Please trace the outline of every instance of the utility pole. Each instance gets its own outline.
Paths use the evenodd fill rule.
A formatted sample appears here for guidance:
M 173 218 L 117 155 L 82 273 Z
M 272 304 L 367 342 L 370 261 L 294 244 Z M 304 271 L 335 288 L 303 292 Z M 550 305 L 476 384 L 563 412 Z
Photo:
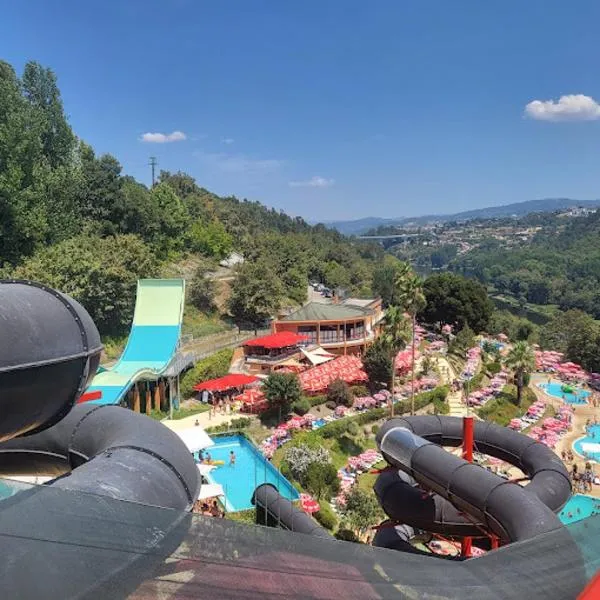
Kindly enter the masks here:
M 152 156 L 151 155 L 149 165 L 151 166 L 152 176 L 152 187 L 154 187 L 155 183 L 155 167 L 158 165 L 156 157 Z

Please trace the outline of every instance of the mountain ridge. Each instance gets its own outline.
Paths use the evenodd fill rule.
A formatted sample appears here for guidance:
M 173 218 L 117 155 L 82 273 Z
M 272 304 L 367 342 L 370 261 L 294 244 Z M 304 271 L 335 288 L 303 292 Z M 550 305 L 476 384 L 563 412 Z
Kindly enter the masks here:
M 441 222 L 471 220 L 481 218 L 495 218 L 515 216 L 524 216 L 531 213 L 540 212 L 551 212 L 575 207 L 592 208 L 600 206 L 600 199 L 590 200 L 579 200 L 568 198 L 545 198 L 495 206 L 491 206 L 448 214 L 433 214 L 411 217 L 394 218 L 372 217 L 366 217 L 354 220 L 324 221 L 323 224 L 346 235 L 359 235 L 380 226 L 424 225 L 434 222 Z

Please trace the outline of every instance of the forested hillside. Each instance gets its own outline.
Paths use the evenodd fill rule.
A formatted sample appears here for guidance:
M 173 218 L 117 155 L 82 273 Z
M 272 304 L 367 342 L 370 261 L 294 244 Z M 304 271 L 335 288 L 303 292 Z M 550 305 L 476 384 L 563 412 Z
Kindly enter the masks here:
M 498 245 L 494 240 L 462 256 L 451 264 L 452 269 L 477 278 L 500 292 L 509 294 L 520 300 L 538 304 L 557 304 L 562 310 L 581 309 L 596 318 L 600 318 L 600 211 L 583 218 L 571 220 L 560 232 L 539 233 L 526 247 L 499 250 Z
M 121 334 L 127 330 L 132 315 L 136 279 L 162 275 L 166 267 L 193 256 L 202 263 L 191 286 L 198 308 L 212 309 L 211 284 L 205 277 L 232 249 L 241 252 L 246 259 L 233 284 L 228 313 L 235 322 L 255 325 L 286 303 L 304 302 L 309 277 L 359 293 L 370 293 L 371 263 L 383 253 L 378 247 L 354 243 L 336 232 L 246 200 L 218 197 L 197 184 L 193 178 L 183 173 L 161 172 L 158 182 L 152 189 L 124 174 L 118 159 L 108 154 L 97 156 L 92 147 L 77 137 L 67 122 L 55 73 L 33 62 L 27 64 L 20 78 L 9 64 L 0 62 L 0 268 L 3 276 L 31 278 L 65 291 L 81 301 L 92 314 L 103 334 Z

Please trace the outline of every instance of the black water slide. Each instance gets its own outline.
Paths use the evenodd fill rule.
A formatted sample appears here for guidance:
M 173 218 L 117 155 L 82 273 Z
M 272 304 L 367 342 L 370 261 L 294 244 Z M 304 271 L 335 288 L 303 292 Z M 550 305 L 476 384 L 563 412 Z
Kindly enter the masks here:
M 562 462 L 548 447 L 524 435 L 486 421 L 475 421 L 474 426 L 474 444 L 477 451 L 503 460 L 519 468 L 530 480 L 526 486 L 511 483 L 476 464 L 472 464 L 445 451 L 442 446 L 461 446 L 463 422 L 461 418 L 440 416 L 418 416 L 388 420 L 377 434 L 379 448 L 389 464 L 398 469 L 381 473 L 375 485 L 375 491 L 383 509 L 392 520 L 428 531 L 454 536 L 485 537 L 485 532 L 494 533 L 505 543 L 526 539 L 563 527 L 554 513 L 560 510 L 570 497 L 571 487 L 567 471 Z M 381 535 L 376 541 L 387 547 L 389 537 Z
M 0 283 L 0 440 L 8 440 L 0 444 L 0 475 L 45 473 L 59 477 L 51 483 L 58 488 L 91 493 L 162 507 L 189 510 L 199 492 L 200 478 L 192 456 L 178 436 L 159 423 L 147 417 L 119 407 L 74 405 L 97 370 L 102 346 L 97 329 L 85 309 L 71 298 L 44 286 L 30 282 L 10 280 Z

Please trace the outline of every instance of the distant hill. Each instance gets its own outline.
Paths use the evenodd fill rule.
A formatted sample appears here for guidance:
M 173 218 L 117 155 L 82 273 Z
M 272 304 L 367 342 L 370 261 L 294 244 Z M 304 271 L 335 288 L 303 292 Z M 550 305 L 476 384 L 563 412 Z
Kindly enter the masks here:
M 360 235 L 370 230 L 382 226 L 399 224 L 404 219 L 400 218 L 394 219 L 390 218 L 366 217 L 361 219 L 344 221 L 325 221 L 322 223 L 329 228 L 334 229 L 343 234 L 348 235 Z
M 423 225 L 434 222 L 460 221 L 478 219 L 488 219 L 514 216 L 518 217 L 537 212 L 551 212 L 576 207 L 594 208 L 600 206 L 600 200 L 578 200 L 566 198 L 547 198 L 482 208 L 451 214 L 438 214 L 401 218 L 388 218 L 368 217 L 360 219 L 347 221 L 335 221 L 323 222 L 327 226 L 347 235 L 360 235 L 382 226 L 392 226 Z
M 546 199 L 541 199 L 471 210 L 447 215 L 427 215 L 418 217 L 402 219 L 398 224 L 402 225 L 406 225 L 410 223 L 421 224 L 421 225 L 437 221 L 445 222 L 450 221 L 461 221 L 477 219 L 486 219 L 516 216 L 518 217 L 537 212 L 552 212 L 567 209 L 573 207 L 579 207 L 592 208 L 600 206 L 600 199 L 596 200 L 577 200 L 566 198 L 550 198 Z

